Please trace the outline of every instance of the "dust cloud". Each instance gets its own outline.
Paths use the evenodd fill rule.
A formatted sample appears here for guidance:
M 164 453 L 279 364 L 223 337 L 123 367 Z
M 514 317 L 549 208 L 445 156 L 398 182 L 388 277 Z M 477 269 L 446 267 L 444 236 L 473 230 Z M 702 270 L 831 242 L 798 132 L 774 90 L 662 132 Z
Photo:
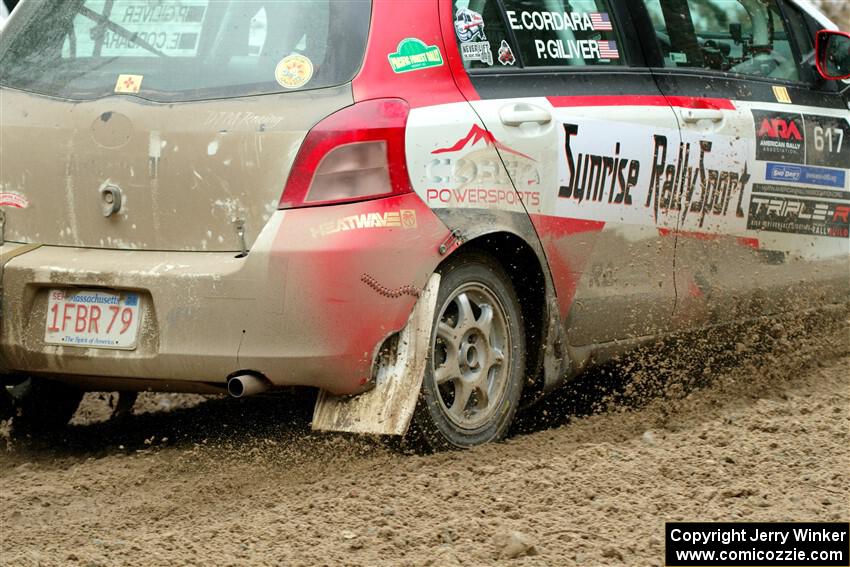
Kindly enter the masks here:
M 132 415 L 110 420 L 112 395 L 89 393 L 68 430 L 51 439 L 22 439 L 0 436 L 0 566 L 306 565 L 663 565 L 663 525 L 666 520 L 729 521 L 847 521 L 850 517 L 850 339 L 847 311 L 838 314 L 760 321 L 735 330 L 723 329 L 680 337 L 588 372 L 548 399 L 523 410 L 508 441 L 467 451 L 434 454 L 388 448 L 381 440 L 310 432 L 310 394 L 240 400 L 166 394 L 142 394 Z

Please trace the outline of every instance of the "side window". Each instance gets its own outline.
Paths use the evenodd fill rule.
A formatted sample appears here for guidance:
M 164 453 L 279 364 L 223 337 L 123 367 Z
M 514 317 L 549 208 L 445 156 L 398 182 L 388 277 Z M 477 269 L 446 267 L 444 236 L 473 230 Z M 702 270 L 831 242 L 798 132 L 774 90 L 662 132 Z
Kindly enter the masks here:
M 626 64 L 618 39 L 615 22 L 609 0 L 505 0 L 505 6 L 508 25 L 516 36 L 523 63 L 525 67 L 546 66 L 614 66 Z
M 783 4 L 783 11 L 788 22 L 791 35 L 795 41 L 799 51 L 801 59 L 804 64 L 814 65 L 814 49 L 815 51 L 814 39 L 810 32 L 809 27 L 804 15 L 799 9 L 787 2 Z
M 644 0 L 652 21 L 663 56 L 665 67 L 699 68 L 760 77 L 796 81 L 800 80 L 799 70 L 792 50 L 790 38 L 775 0 Z
M 465 67 L 469 69 L 489 68 L 495 66 L 530 67 L 553 66 L 617 66 L 626 64 L 618 39 L 615 20 L 608 0 L 504 0 L 505 20 L 498 0 L 454 0 L 454 27 Z
M 497 61 L 500 66 L 518 66 L 511 39 L 506 31 L 499 5 L 497 0 L 456 0 L 454 4 L 454 27 L 464 66 L 469 69 L 492 68 Z

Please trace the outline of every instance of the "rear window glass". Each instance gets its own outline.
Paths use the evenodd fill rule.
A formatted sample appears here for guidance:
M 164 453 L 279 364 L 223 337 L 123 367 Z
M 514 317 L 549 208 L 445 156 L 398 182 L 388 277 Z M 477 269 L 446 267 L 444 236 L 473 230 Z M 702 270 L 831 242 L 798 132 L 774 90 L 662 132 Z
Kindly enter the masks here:
M 23 3 L 0 37 L 0 83 L 6 86 L 64 98 L 89 99 L 116 93 L 134 94 L 147 99 L 164 101 L 239 96 L 341 85 L 354 77 L 363 59 L 371 10 L 371 0 L 62 0 L 31 0 Z

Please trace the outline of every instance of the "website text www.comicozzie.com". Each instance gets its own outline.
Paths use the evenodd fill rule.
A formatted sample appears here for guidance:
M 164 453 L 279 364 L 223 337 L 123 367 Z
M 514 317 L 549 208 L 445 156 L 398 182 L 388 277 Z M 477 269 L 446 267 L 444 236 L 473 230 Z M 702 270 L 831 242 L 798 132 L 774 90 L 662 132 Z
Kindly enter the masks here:
M 668 567 L 736 566 L 764 566 L 837 567 L 850 565 L 850 523 L 796 523 L 788 522 L 766 523 L 709 523 L 675 522 L 665 524 L 666 539 L 665 560 Z
M 809 552 L 797 549 L 762 550 L 753 548 L 749 550 L 721 550 L 717 552 L 713 550 L 677 550 L 675 554 L 677 559 L 690 565 L 694 561 L 704 562 L 723 561 L 744 561 L 773 562 L 810 561 L 837 561 L 842 559 L 843 555 L 841 551 L 831 550 L 815 550 Z

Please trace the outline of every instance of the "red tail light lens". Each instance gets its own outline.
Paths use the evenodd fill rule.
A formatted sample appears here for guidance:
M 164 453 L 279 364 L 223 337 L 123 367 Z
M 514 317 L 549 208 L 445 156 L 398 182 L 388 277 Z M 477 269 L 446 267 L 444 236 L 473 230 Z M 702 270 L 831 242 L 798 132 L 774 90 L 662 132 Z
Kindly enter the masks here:
M 410 192 L 411 188 L 404 153 L 405 129 L 410 106 L 402 99 L 377 99 L 358 103 L 334 113 L 313 127 L 307 135 L 295 159 L 279 203 L 280 209 L 351 202 Z

